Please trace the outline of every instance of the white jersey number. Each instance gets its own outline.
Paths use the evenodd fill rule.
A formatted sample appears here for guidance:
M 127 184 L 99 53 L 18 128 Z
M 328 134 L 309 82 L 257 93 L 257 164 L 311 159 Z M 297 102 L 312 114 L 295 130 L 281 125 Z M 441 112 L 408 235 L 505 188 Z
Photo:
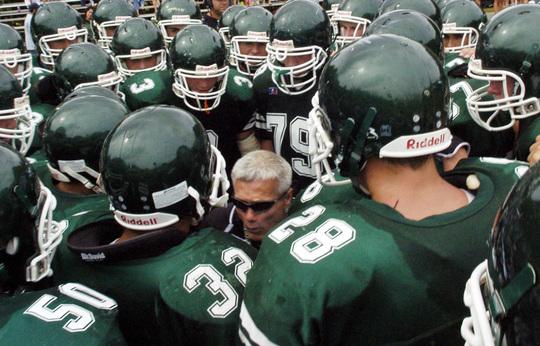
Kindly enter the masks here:
M 34 316 L 44 321 L 49 322 L 61 321 L 72 315 L 63 326 L 65 330 L 72 333 L 86 331 L 95 321 L 94 314 L 89 310 L 74 304 L 60 304 L 55 307 L 50 306 L 58 297 L 48 294 L 44 294 L 27 309 L 24 313 Z M 117 303 L 112 299 L 98 292 L 83 285 L 74 283 L 69 283 L 59 286 L 59 291 L 65 295 L 101 310 L 111 310 L 117 307 Z

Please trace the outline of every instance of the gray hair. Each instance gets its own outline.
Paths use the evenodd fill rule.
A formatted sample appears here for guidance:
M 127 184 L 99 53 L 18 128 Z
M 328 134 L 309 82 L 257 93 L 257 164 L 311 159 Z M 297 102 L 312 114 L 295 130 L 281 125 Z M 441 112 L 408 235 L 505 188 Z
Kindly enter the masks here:
M 249 182 L 254 181 L 275 179 L 279 182 L 278 187 L 278 194 L 281 195 L 287 191 L 290 188 L 292 180 L 292 170 L 290 164 L 282 157 L 268 150 L 257 150 L 249 153 L 239 159 L 233 167 L 231 174 L 232 181 L 239 180 L 247 181 Z

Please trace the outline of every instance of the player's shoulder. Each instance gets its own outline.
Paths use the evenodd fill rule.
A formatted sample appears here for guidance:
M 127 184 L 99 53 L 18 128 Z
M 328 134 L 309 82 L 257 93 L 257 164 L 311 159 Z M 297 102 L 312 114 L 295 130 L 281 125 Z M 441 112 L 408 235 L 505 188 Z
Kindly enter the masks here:
M 266 64 L 264 64 L 258 68 L 253 78 L 253 82 L 254 88 L 258 93 L 262 93 L 266 91 L 269 87 L 275 86 L 272 80 L 272 72 L 268 68 Z
M 196 231 L 189 236 L 186 242 L 186 246 L 187 250 L 198 254 L 194 258 L 195 261 L 208 261 L 213 260 L 216 253 L 221 253 L 230 248 L 236 248 L 244 253 L 251 259 L 255 259 L 257 252 L 257 250 L 245 242 L 227 233 L 209 226 Z
M 228 73 L 226 89 L 226 96 L 235 100 L 243 101 L 247 101 L 252 99 L 253 95 L 253 83 L 249 76 L 245 75 L 241 73 L 233 66 L 231 66 Z
M 124 94 L 126 103 L 131 110 L 138 109 L 147 106 L 157 104 L 168 103 L 173 96 L 172 89 L 173 77 L 170 71 L 165 70 L 163 71 L 142 71 L 131 76 L 124 81 L 121 86 L 121 90 Z
M 335 180 L 344 182 L 340 185 L 333 185 L 331 186 L 323 184 L 317 180 L 313 182 L 300 192 L 298 194 L 295 198 L 290 210 L 293 212 L 311 205 L 318 204 L 326 205 L 331 204 L 337 204 L 346 203 L 352 200 L 365 197 L 365 195 L 356 191 L 351 183 L 346 183 L 347 179 L 337 174 L 336 173 Z
M 117 304 L 115 300 L 93 289 L 78 283 L 67 283 L 45 290 L 25 293 L 2 299 L 0 306 L 0 344 L 5 345 L 13 344 L 22 345 L 82 345 L 121 345 L 125 344 L 117 323 Z
M 506 181 L 512 184 L 523 176 L 529 167 L 527 163 L 522 161 L 495 157 L 472 157 L 467 159 L 461 160 L 455 168 L 448 174 L 463 174 L 480 173 L 486 175 L 495 180 L 502 182 Z

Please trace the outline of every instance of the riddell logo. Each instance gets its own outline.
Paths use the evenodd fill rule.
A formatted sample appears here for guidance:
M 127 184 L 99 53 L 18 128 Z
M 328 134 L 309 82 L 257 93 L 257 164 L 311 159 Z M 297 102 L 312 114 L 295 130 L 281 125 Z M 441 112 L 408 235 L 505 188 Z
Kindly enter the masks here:
M 106 257 L 104 253 L 102 252 L 94 254 L 90 253 L 81 253 L 81 258 L 85 261 L 91 262 L 104 260 Z
M 145 220 L 139 219 L 130 219 L 123 215 L 120 215 L 121 220 L 126 223 L 128 224 L 135 225 L 157 225 L 157 218 L 153 218 Z
M 406 145 L 406 149 L 409 150 L 413 150 L 418 149 L 427 148 L 439 145 L 445 142 L 445 140 L 446 134 L 444 133 L 438 136 L 429 137 L 419 140 L 417 140 L 413 138 L 407 140 Z

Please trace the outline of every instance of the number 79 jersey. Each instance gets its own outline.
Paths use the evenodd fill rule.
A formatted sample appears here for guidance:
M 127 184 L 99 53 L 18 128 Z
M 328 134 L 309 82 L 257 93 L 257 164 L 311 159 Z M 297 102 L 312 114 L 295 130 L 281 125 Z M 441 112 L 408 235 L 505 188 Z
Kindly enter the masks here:
M 83 285 L 75 283 L 66 283 L 53 288 L 40 291 L 25 293 L 2 299 L 0 306 L 0 345 L 6 345 L 124 345 L 125 343 L 117 324 L 117 304 L 113 299 Z

